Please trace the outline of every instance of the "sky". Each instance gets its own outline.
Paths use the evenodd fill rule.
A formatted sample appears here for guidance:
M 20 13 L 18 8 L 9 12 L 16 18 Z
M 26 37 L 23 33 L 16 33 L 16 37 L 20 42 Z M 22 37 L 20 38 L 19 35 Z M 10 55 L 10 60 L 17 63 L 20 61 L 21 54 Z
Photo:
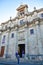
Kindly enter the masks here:
M 5 22 L 10 19 L 10 17 L 14 18 L 17 14 L 17 13 L 16 9 L 22 4 L 27 4 L 28 6 L 28 10 L 29 12 L 34 10 L 34 8 L 35 6 L 37 10 L 38 9 L 43 8 L 43 0 L 0 0 L 0 24 L 4 22 Z

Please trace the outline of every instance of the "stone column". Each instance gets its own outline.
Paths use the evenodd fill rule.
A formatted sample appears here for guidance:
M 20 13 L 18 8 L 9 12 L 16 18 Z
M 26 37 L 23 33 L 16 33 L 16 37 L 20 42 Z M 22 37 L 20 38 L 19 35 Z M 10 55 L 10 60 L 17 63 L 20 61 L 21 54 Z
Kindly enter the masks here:
M 10 37 L 9 39 L 10 34 L 10 30 L 7 30 L 8 36 L 7 43 L 6 50 L 6 54 L 5 58 L 7 58 L 9 55 L 9 43 Z
M 28 48 L 29 50 L 28 45 L 29 41 L 28 40 L 28 28 L 26 23 L 25 28 L 25 56 L 26 60 L 28 58 L 27 55 L 29 54 L 28 51 L 29 53 Z
M 37 53 L 38 55 L 42 54 L 42 45 L 41 38 L 40 27 L 39 21 L 37 21 L 36 27 L 36 31 L 37 35 L 36 33 L 37 39 Z
M 16 51 L 18 51 L 18 28 L 16 26 Z

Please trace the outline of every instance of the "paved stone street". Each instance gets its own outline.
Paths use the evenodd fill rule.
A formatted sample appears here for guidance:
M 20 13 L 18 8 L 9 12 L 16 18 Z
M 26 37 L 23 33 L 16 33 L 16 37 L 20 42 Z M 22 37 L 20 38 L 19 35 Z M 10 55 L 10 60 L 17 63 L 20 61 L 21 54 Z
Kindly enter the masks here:
M 43 65 L 42 63 L 33 63 L 27 62 L 23 63 L 25 62 L 20 62 L 19 64 L 16 62 L 12 62 L 14 63 L 0 63 L 0 65 Z
M 0 58 L 0 65 L 37 65 L 43 65 L 43 61 L 37 61 L 39 62 L 35 61 L 23 61 L 21 62 L 20 60 L 19 64 L 18 63 L 18 61 L 10 60 L 6 59 L 8 60 L 1 60 Z

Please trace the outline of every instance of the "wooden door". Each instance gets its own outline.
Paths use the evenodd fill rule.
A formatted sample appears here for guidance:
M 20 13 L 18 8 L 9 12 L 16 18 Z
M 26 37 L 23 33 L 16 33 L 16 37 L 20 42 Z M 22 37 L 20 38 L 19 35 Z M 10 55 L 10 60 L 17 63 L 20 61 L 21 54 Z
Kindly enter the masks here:
M 0 57 L 3 57 L 5 48 L 5 46 L 2 46 L 1 49 Z

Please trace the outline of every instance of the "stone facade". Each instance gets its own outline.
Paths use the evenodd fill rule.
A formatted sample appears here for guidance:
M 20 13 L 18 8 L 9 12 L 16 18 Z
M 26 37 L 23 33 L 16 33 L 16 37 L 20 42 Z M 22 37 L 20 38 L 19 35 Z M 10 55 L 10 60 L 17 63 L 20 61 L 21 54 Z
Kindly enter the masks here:
M 22 51 L 21 49 L 25 50 L 24 51 L 25 58 L 29 56 L 30 55 L 41 55 L 39 54 L 43 55 L 43 8 L 42 8 L 38 10 L 35 9 L 33 12 L 28 12 L 28 6 L 26 5 L 19 5 L 21 6 L 17 8 L 17 16 L 13 19 L 9 18 L 11 19 L 7 21 L 6 22 L 1 24 L 0 27 L 0 57 L 6 58 L 6 56 L 9 58 L 16 58 L 16 56 L 15 55 L 18 50 L 19 54 L 20 55 L 21 55 L 20 57 L 22 58 Z M 41 57 L 40 57 L 41 59 L 43 58 Z

